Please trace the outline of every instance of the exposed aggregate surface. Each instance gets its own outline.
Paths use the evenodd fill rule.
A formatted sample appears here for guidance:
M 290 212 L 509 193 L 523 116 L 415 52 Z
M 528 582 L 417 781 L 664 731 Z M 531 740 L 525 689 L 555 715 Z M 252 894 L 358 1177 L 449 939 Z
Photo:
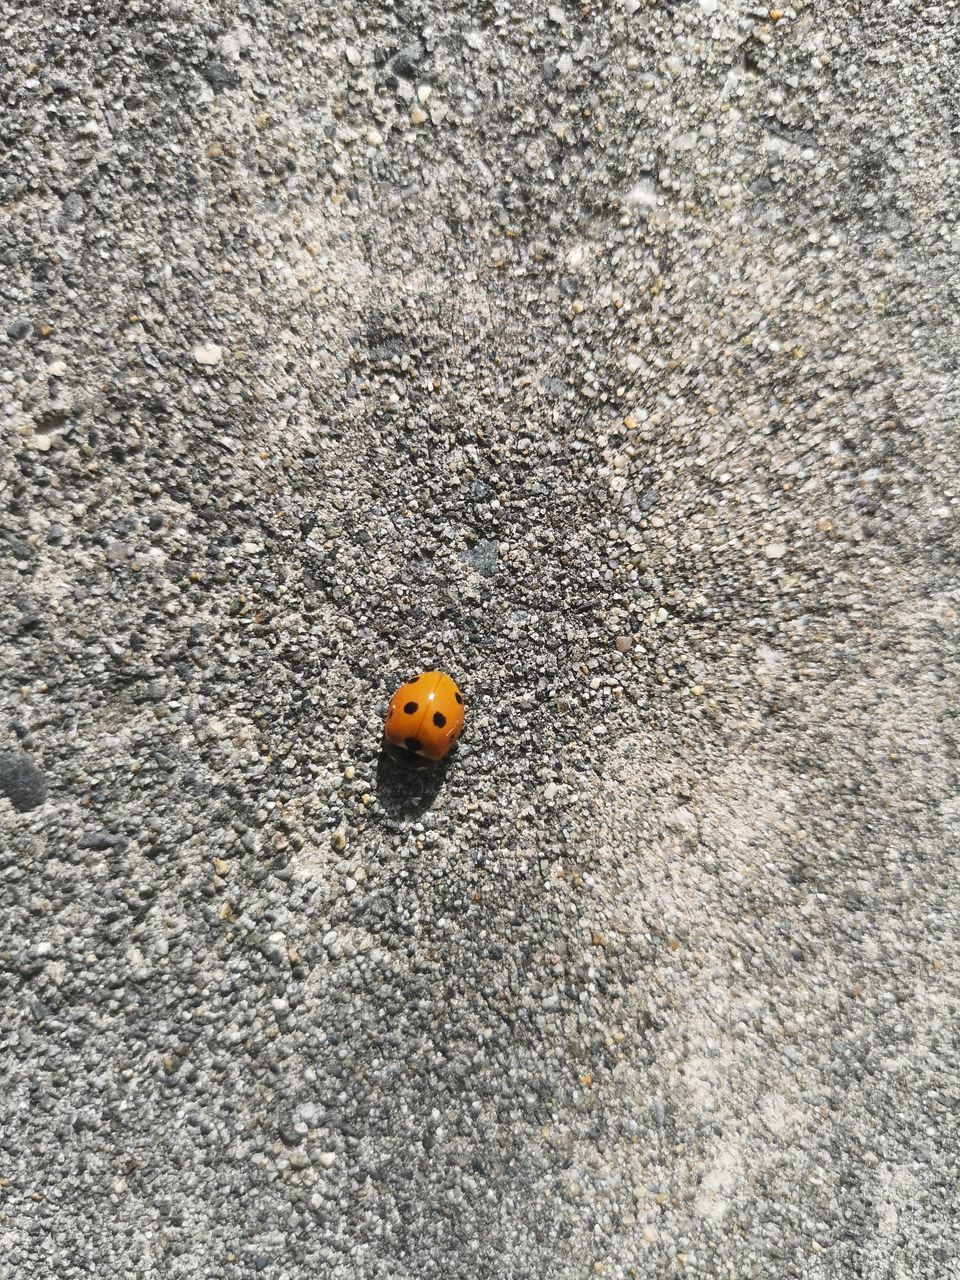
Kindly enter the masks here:
M 757 6 L 733 0 L 580 5 L 1 3 L 0 318 L 0 983 L 0 1275 L 321 1278 L 346 1280 L 570 1280 L 598 1276 L 916 1280 L 960 1275 L 957 800 L 960 7 L 950 2 Z M 433 666 L 449 670 L 467 695 L 467 733 L 450 768 L 424 779 L 399 777 L 378 758 L 383 708 L 402 679 Z

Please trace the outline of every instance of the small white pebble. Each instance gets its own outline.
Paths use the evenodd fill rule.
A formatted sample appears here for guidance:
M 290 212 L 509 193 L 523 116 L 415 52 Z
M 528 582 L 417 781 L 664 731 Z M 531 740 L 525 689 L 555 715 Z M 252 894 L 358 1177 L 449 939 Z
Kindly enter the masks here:
M 222 348 L 218 345 L 213 343 L 202 345 L 198 345 L 193 350 L 193 358 L 199 364 L 206 366 L 215 366 L 219 364 L 222 358 Z

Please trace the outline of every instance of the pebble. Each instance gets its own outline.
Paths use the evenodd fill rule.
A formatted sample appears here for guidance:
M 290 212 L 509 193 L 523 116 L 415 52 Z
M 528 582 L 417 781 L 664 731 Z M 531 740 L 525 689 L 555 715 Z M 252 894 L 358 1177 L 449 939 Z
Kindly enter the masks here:
M 481 576 L 487 578 L 493 578 L 497 576 L 499 565 L 500 545 L 498 541 L 489 539 L 481 539 L 476 542 L 474 546 L 465 551 L 462 558 L 466 564 Z
M 214 343 L 209 343 L 196 346 L 193 350 L 193 358 L 200 365 L 212 367 L 220 364 L 223 355 L 222 348 L 218 345 Z
M 83 849 L 90 849 L 98 851 L 105 851 L 123 847 L 126 842 L 123 836 L 101 830 L 86 833 L 78 840 L 78 848 Z
M 422 46 L 418 43 L 412 43 L 401 48 L 395 56 L 391 64 L 394 74 L 405 79 L 413 79 L 417 74 L 419 66 L 422 60 L 424 51 Z
M 0 797 L 5 797 L 16 811 L 22 813 L 28 812 L 44 804 L 48 791 L 48 781 L 46 776 L 29 755 L 20 752 L 6 751 L 0 753 Z
M 221 62 L 215 60 L 207 63 L 203 70 L 204 77 L 217 94 L 226 90 L 236 88 L 239 83 L 239 78 L 233 70 Z

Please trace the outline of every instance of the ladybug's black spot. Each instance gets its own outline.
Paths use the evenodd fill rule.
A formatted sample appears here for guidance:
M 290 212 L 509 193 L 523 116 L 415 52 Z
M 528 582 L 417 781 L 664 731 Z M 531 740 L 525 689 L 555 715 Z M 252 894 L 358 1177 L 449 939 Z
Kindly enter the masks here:
M 418 703 L 415 701 L 408 701 L 403 708 L 405 714 L 412 715 L 418 710 Z
M 420 740 L 415 737 L 405 737 L 405 745 L 408 750 L 415 752 L 421 750 L 422 744 Z
M 460 693 L 456 691 L 455 698 L 458 704 L 463 705 L 463 699 Z
M 440 712 L 438 711 L 433 714 L 433 724 L 439 728 L 445 727 L 446 722 L 446 717 Z

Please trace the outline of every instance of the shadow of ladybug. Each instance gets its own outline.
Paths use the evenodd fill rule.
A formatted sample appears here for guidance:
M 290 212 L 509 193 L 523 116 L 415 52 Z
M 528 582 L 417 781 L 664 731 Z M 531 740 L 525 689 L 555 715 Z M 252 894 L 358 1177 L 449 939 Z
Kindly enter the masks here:
M 439 763 L 433 763 L 414 753 L 385 741 L 377 761 L 376 778 L 376 792 L 383 809 L 392 817 L 416 818 L 424 813 L 435 801 L 446 778 L 451 760 L 450 756 Z

